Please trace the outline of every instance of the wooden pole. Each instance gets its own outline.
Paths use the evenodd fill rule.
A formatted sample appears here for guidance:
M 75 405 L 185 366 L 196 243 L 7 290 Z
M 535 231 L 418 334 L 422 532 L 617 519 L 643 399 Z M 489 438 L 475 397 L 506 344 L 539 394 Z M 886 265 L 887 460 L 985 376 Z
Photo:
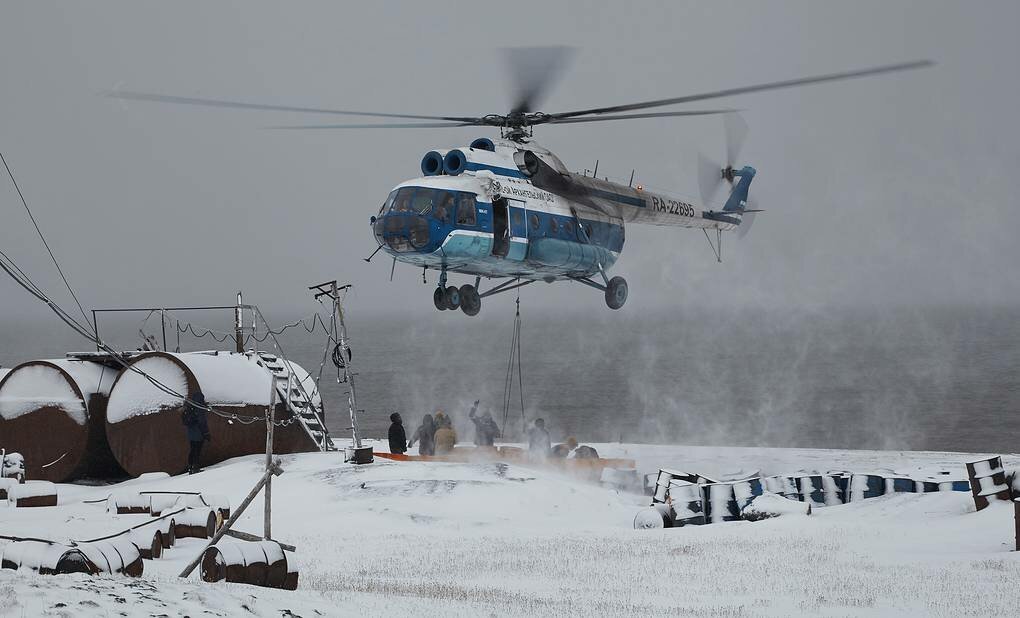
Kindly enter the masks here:
M 206 550 L 217 543 L 227 532 L 254 499 L 264 486 L 270 477 L 274 476 L 278 476 L 284 472 L 280 465 L 281 461 L 276 461 L 265 473 L 238 508 L 216 533 L 194 560 L 180 573 L 179 577 L 186 578 L 191 574 L 201 561 Z
M 276 377 L 271 375 L 271 387 L 270 402 L 266 418 L 267 423 L 266 434 L 266 470 L 270 471 L 272 464 L 275 412 L 275 404 L 277 391 L 276 384 Z M 272 493 L 272 479 L 270 476 L 265 484 L 264 503 L 264 540 L 271 540 L 271 515 Z M 290 387 L 290 381 L 288 376 L 288 395 Z

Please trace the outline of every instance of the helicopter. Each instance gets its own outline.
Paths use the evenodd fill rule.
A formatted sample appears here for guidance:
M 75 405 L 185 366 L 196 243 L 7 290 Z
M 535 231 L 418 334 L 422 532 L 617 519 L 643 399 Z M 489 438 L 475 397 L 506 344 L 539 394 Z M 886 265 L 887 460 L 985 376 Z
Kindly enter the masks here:
M 402 121 L 385 123 L 296 125 L 275 127 L 281 129 L 390 129 L 482 127 L 499 130 L 500 138 L 478 137 L 465 146 L 427 150 L 420 162 L 421 175 L 395 185 L 369 223 L 378 248 L 365 261 L 370 261 L 381 250 L 392 256 L 391 277 L 397 261 L 421 268 L 440 272 L 432 299 L 437 310 L 460 310 L 469 317 L 479 314 L 482 299 L 538 282 L 570 281 L 602 291 L 607 308 L 620 310 L 629 296 L 626 279 L 608 273 L 623 252 L 626 223 L 701 229 L 721 263 L 723 232 L 747 233 L 758 210 L 748 193 L 756 168 L 736 163 L 748 127 L 732 109 L 639 111 L 768 90 L 781 89 L 922 68 L 934 63 L 922 60 L 656 100 L 554 113 L 536 110 L 569 50 L 559 47 L 507 49 L 508 64 L 518 89 L 509 113 L 478 116 L 440 116 L 327 109 L 121 91 L 107 92 L 113 98 L 204 106 L 382 118 Z M 723 116 L 726 133 L 726 160 L 723 165 L 699 155 L 699 186 L 706 205 L 726 182 L 730 190 L 719 209 L 696 204 L 690 199 L 648 190 L 639 185 L 616 183 L 592 174 L 571 172 L 553 152 L 534 141 L 535 126 L 672 117 Z M 459 286 L 450 283 L 451 273 L 474 278 Z M 501 281 L 482 291 L 481 279 Z

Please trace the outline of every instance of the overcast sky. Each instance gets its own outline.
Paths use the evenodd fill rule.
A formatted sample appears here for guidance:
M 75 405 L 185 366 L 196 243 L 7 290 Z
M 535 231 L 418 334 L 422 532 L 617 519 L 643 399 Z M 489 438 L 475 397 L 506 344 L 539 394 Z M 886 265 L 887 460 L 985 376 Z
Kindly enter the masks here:
M 579 49 L 572 64 L 541 109 L 548 112 L 631 102 L 923 58 L 938 62 L 934 69 L 710 102 L 742 109 L 750 130 L 742 161 L 759 169 L 750 192 L 766 210 L 747 239 L 727 236 L 720 266 L 699 231 L 631 226 L 615 272 L 629 279 L 631 296 L 625 312 L 673 310 L 694 304 L 779 307 L 896 303 L 1013 303 L 1020 301 L 1015 176 L 1020 160 L 1017 119 L 1020 3 L 907 2 L 623 3 L 430 3 L 23 2 L 6 4 L 0 22 L 0 146 L 85 306 L 230 303 L 234 289 L 279 314 L 305 314 L 311 309 L 306 286 L 336 277 L 356 284 L 358 309 L 432 315 L 433 275 L 424 287 L 418 270 L 399 264 L 391 284 L 389 260 L 360 261 L 376 247 L 367 222 L 393 185 L 418 174 L 421 155 L 432 148 L 456 146 L 492 132 L 483 129 L 275 132 L 261 127 L 336 118 L 116 101 L 98 95 L 111 88 L 278 103 L 406 113 L 473 115 L 507 112 L 509 92 L 498 49 L 509 46 L 563 44 Z M 695 197 L 697 152 L 722 156 L 722 123 L 717 117 L 538 127 L 536 137 L 577 171 L 600 159 L 600 173 L 626 178 L 634 168 L 638 182 Z M 8 180 L 0 188 L 0 246 L 63 301 L 58 280 Z M 600 294 L 571 283 L 529 287 L 526 301 L 539 310 L 607 311 Z M 7 279 L 0 281 L 0 310 L 8 316 L 39 312 L 39 306 Z

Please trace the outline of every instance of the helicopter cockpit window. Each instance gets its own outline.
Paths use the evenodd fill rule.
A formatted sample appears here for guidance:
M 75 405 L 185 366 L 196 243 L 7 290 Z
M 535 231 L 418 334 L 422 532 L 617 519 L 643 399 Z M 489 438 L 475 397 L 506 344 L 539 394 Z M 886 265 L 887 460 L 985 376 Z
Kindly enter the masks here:
M 458 196 L 457 218 L 456 221 L 458 225 L 471 226 L 476 225 L 477 219 L 474 196 L 470 194 L 464 193 Z
M 390 193 L 387 199 L 384 203 L 380 209 L 380 214 L 387 211 L 392 208 L 395 199 L 398 193 L 399 192 L 395 190 Z
M 391 212 L 409 212 L 411 209 L 411 199 L 414 192 L 414 188 L 402 188 L 397 191 L 395 197 L 392 201 Z

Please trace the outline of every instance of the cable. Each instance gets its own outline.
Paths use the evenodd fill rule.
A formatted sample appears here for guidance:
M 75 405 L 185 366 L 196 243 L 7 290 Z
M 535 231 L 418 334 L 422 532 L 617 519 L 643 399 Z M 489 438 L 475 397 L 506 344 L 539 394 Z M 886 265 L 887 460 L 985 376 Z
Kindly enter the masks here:
M 28 205 L 26 200 L 6 160 L 0 151 L 0 161 L 2 161 L 31 221 L 51 258 L 67 289 L 77 305 L 86 323 L 88 322 L 88 318 L 84 309 L 70 285 L 59 264 Z

